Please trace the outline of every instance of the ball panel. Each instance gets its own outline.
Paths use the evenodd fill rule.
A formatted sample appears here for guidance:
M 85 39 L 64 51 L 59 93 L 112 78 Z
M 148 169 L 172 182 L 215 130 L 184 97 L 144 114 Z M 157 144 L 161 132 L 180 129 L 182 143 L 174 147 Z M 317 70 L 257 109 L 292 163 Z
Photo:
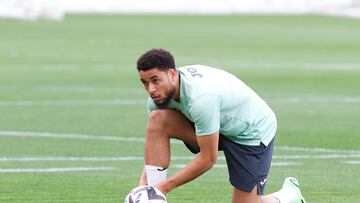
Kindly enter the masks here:
M 161 191 L 151 186 L 139 186 L 135 188 L 131 190 L 131 191 L 126 197 L 124 203 L 167 203 L 167 201 L 165 195 L 163 195 Z

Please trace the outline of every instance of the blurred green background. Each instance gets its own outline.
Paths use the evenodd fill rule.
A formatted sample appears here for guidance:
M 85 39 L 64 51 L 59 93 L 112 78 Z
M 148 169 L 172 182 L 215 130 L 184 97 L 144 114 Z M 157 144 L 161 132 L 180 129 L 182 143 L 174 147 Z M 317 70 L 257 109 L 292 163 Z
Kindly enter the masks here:
M 63 22 L 24 22 L 9 20 L 0 20 L 0 202 L 122 202 L 127 192 L 137 184 L 142 167 L 143 140 L 147 116 L 145 102 L 147 98 L 135 68 L 137 58 L 150 48 L 166 48 L 174 54 L 177 66 L 192 64 L 202 64 L 221 68 L 238 76 L 268 102 L 277 115 L 279 126 L 273 163 L 289 163 L 288 167 L 275 165 L 271 169 L 266 193 L 277 191 L 286 176 L 298 177 L 304 195 L 308 202 L 357 202 L 360 198 L 358 173 L 360 165 L 360 128 L 358 124 L 360 116 L 360 21 L 352 19 L 316 16 L 252 16 L 132 15 L 67 15 Z M 213 169 L 198 179 L 168 194 L 168 202 L 230 202 L 232 192 L 226 168 L 219 167 Z M 16 169 L 71 168 L 76 167 L 108 167 L 104 170 L 61 172 L 20 172 Z M 194 156 L 181 145 L 174 143 L 172 150 L 173 157 Z M 180 169 L 175 166 L 187 163 L 188 158 L 172 161 L 171 175 Z M 102 160 L 80 160 L 85 157 L 102 158 Z M 219 166 L 226 162 L 220 158 Z

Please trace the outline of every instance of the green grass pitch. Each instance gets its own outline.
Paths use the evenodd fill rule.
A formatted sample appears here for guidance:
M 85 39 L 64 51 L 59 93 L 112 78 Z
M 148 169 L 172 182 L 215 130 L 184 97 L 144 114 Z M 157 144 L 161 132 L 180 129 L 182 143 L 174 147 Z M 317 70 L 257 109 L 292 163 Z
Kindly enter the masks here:
M 0 20 L 0 202 L 121 202 L 129 190 L 137 185 L 142 168 L 143 140 L 147 115 L 145 106 L 146 94 L 139 80 L 135 65 L 138 56 L 150 48 L 163 47 L 173 52 L 178 66 L 198 63 L 222 68 L 238 76 L 267 101 L 277 114 L 279 126 L 273 163 L 268 180 L 266 194 L 277 191 L 286 176 L 295 176 L 300 182 L 303 194 L 309 203 L 338 202 L 359 202 L 360 196 L 360 54 L 360 20 L 315 16 L 200 16 L 92 15 L 70 15 L 62 22 L 22 22 L 7 20 Z M 222 152 L 216 167 L 196 180 L 179 188 L 168 194 L 168 201 L 172 203 L 181 202 L 223 203 L 230 202 L 232 193 Z M 171 155 L 176 158 L 171 162 L 170 175 L 176 173 L 193 155 L 180 144 L 174 142 Z

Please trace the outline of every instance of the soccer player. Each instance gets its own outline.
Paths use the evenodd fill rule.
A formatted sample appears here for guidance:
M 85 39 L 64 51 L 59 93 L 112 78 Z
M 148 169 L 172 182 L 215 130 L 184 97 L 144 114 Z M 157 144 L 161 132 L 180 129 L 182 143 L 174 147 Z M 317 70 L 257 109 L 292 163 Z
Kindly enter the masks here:
M 264 196 L 264 190 L 271 162 L 275 135 L 277 124 L 275 114 L 267 104 L 251 89 L 235 76 L 222 70 L 202 65 L 193 65 L 176 68 L 173 56 L 167 51 L 163 49 L 151 49 L 142 55 L 137 62 L 137 67 L 141 81 L 150 96 L 147 103 L 149 116 L 146 132 L 146 139 L 144 151 L 145 161 L 144 171 L 140 179 L 140 185 L 150 184 L 162 191 L 165 195 L 175 188 L 195 179 L 213 167 L 217 159 L 219 149 L 224 152 L 228 168 L 230 183 L 234 186 L 232 203 L 280 203 L 300 203 L 305 201 L 300 192 L 298 183 L 295 178 L 288 178 L 284 181 L 283 188 L 278 192 Z M 170 160 L 170 138 L 182 140 L 188 149 L 198 155 L 175 175 L 166 180 L 166 175 Z

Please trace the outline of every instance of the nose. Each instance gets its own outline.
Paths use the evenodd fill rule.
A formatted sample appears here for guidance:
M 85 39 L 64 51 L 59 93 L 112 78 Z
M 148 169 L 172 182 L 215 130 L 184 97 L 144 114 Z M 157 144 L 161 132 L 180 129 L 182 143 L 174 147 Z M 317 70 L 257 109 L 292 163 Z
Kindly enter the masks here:
M 149 94 L 150 93 L 152 93 L 156 91 L 156 89 L 155 85 L 154 85 L 150 83 L 148 87 Z

